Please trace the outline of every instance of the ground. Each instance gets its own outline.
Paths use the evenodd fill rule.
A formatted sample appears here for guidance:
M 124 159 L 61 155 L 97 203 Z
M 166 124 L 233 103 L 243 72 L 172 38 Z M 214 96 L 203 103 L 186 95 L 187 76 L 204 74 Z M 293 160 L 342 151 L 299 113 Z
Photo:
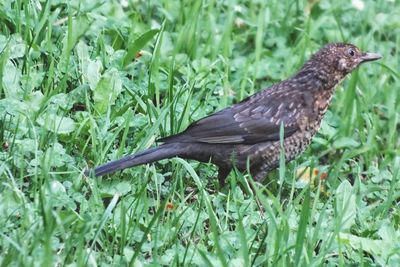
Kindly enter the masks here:
M 308 1 L 169 1 L 13 1 L 0 2 L 0 238 L 0 266 L 27 266 L 209 266 L 400 266 L 400 261 L 400 120 L 400 58 L 400 4 L 398 0 Z M 309 149 L 299 158 L 269 174 L 265 183 L 254 185 L 255 191 L 250 190 L 252 180 L 247 173 L 232 172 L 225 188 L 219 188 L 215 166 L 176 158 L 130 169 L 101 179 L 82 175 L 85 169 L 155 145 L 156 139 L 185 129 L 192 122 L 294 74 L 311 54 L 328 42 L 352 42 L 363 50 L 383 54 L 382 60 L 363 65 L 339 86 L 320 130 Z

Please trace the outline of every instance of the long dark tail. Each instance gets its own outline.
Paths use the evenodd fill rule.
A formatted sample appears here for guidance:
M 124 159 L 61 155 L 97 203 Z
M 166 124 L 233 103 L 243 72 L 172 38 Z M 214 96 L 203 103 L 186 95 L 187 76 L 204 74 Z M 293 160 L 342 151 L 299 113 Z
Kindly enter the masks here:
M 103 165 L 94 168 L 94 172 L 95 176 L 101 176 L 120 170 L 127 168 L 157 161 L 163 159 L 174 157 L 179 155 L 180 150 L 178 144 L 165 144 L 157 147 L 151 148 L 141 152 L 132 155 L 126 156 L 118 160 L 112 161 Z M 90 170 L 85 173 L 90 174 L 92 170 Z

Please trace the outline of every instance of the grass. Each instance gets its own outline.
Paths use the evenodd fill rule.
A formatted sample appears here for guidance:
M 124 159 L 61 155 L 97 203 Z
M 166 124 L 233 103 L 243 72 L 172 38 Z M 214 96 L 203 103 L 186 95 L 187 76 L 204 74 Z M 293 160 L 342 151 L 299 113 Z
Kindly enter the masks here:
M 400 106 L 399 92 L 400 6 L 398 1 L 239 1 L 124 1 L 119 2 L 85 1 L 21 1 L 0 2 L 0 183 L 0 266 L 159 266 L 359 266 L 400 266 L 400 148 L 399 124 Z M 338 41 L 352 42 L 365 50 L 382 53 L 382 61 L 362 66 L 339 86 L 319 133 L 308 150 L 299 158 L 269 175 L 265 184 L 254 184 L 247 173 L 232 172 L 225 188 L 219 189 L 214 166 L 176 158 L 134 168 L 102 178 L 88 178 L 83 175 L 84 169 L 154 145 L 157 138 L 181 131 L 193 121 L 238 101 L 255 92 L 293 74 L 311 54 L 325 44 Z M 320 172 L 311 185 L 297 180 L 297 173 L 307 167 Z M 356 8 L 359 2 L 365 3 L 362 11 Z M 256 189 L 254 193 L 249 189 L 252 184 Z

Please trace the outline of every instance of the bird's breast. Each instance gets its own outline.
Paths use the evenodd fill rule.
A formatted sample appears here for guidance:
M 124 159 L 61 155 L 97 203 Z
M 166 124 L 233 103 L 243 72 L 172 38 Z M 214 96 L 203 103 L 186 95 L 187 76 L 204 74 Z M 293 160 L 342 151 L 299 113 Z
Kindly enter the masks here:
M 314 107 L 314 111 L 318 113 L 319 117 L 324 115 L 328 108 L 332 98 L 334 88 L 330 89 L 325 91 L 323 91 L 316 95 L 315 100 Z M 318 119 L 322 119 L 322 116 L 321 118 Z

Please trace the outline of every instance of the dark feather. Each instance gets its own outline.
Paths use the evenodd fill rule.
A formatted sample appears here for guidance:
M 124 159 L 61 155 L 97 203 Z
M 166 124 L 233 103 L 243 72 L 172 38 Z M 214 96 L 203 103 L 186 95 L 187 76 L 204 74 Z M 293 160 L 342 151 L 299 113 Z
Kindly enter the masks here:
M 192 124 L 182 133 L 158 140 L 165 143 L 182 142 L 219 143 L 232 144 L 255 144 L 261 142 L 279 140 L 281 123 L 284 127 L 284 136 L 285 138 L 293 134 L 299 129 L 298 120 L 299 117 L 305 115 L 310 116 L 305 112 L 309 112 L 310 108 L 303 104 L 299 105 L 303 93 L 293 90 L 289 87 L 278 84 L 271 88 L 271 89 L 255 95 L 231 107 L 222 110 L 214 114 L 204 118 Z M 312 98 L 307 100 L 311 103 Z M 292 98 L 291 102 L 288 98 Z

